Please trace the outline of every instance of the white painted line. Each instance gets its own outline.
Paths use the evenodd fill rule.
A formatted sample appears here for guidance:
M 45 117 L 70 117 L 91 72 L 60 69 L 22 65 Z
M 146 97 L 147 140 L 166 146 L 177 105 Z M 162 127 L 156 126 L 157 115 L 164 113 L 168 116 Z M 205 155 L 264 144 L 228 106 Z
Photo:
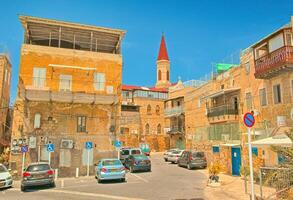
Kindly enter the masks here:
M 58 190 L 46 190 L 44 191 L 39 191 L 42 192 L 48 192 L 61 193 L 66 194 L 77 195 L 93 197 L 99 197 L 111 199 L 122 200 L 144 200 L 140 198 L 134 198 L 118 196 L 104 194 L 94 193 L 78 192 L 74 191 Z
M 150 182 L 149 181 L 145 179 L 140 176 L 137 175 L 133 173 L 130 173 L 130 175 L 132 175 L 139 179 L 140 180 L 141 180 L 146 183 Z

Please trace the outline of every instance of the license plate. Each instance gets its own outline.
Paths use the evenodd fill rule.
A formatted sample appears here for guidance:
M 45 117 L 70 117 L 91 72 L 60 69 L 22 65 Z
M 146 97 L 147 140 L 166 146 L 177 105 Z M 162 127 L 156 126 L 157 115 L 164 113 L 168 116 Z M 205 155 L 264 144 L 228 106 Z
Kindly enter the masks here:
M 41 174 L 37 174 L 32 176 L 34 177 L 32 178 L 44 178 L 46 176 Z
M 117 172 L 119 170 L 117 169 L 111 169 L 108 171 L 113 172 Z

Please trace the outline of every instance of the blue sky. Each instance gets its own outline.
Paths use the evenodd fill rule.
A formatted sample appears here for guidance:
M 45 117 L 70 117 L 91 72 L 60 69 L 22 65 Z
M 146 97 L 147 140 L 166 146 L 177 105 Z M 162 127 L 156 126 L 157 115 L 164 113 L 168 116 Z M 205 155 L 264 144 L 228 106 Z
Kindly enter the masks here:
M 95 0 L 90 1 L 66 0 L 23 0 L 15 1 L 11 0 L 1 2 L 0 23 L 0 46 L 5 46 L 9 51 L 13 67 L 13 73 L 11 93 L 12 103 L 15 99 L 17 86 L 20 48 L 23 38 L 23 31 L 18 18 L 18 14 L 57 19 L 74 22 L 123 29 L 127 31 L 122 46 L 124 63 L 123 70 L 123 83 L 148 86 L 154 85 L 156 80 L 156 61 L 162 32 L 164 32 L 171 65 L 171 79 L 174 83 L 180 75 L 183 80 L 197 79 L 212 71 L 212 63 L 221 62 L 238 62 L 239 52 L 269 33 L 288 22 L 293 14 L 293 5 L 292 0 L 265 0 L 261 1 L 257 0 L 234 1 L 216 0 L 212 1 L 188 0 L 181 1 L 177 0 L 107 0 L 103 1 Z

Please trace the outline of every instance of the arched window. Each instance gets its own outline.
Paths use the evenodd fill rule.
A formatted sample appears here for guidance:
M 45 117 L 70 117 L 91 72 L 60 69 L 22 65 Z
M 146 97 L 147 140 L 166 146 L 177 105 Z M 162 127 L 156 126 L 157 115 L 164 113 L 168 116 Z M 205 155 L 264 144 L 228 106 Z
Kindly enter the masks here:
M 149 104 L 147 107 L 147 114 L 150 115 L 151 115 L 151 106 Z
M 40 128 L 41 122 L 41 115 L 38 113 L 36 113 L 34 117 L 34 128 Z
M 159 70 L 158 73 L 158 80 L 161 80 L 161 70 Z
M 159 105 L 156 105 L 156 114 L 159 115 L 160 113 L 160 109 Z
M 161 125 L 159 123 L 157 126 L 157 134 L 161 134 Z
M 145 133 L 146 135 L 150 133 L 149 127 L 150 129 L 149 124 L 146 124 L 145 127 Z
M 167 78 L 167 81 L 169 81 L 169 71 L 167 71 L 167 76 L 166 74 Z

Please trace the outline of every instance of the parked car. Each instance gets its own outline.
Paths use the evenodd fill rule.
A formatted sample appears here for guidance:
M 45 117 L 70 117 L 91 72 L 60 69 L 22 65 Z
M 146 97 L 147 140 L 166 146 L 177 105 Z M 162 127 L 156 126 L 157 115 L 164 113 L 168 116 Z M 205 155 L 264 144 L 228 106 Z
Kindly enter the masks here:
M 53 170 L 48 163 L 42 162 L 38 162 L 40 163 L 31 163 L 28 167 L 24 169 L 24 171 L 21 183 L 21 191 L 25 191 L 27 187 L 36 186 L 48 185 L 52 187 L 55 187 L 54 176 L 54 172 Z
M 102 159 L 96 166 L 95 171 L 96 169 L 96 174 L 95 176 L 99 183 L 100 183 L 104 180 L 121 180 L 123 183 L 125 180 L 126 170 L 125 168 L 119 159 Z
M 140 146 L 140 148 L 143 154 L 147 155 L 145 156 L 150 156 L 150 148 L 149 144 L 145 143 L 141 143 Z
M 168 154 L 167 160 L 172 163 L 178 163 L 178 160 L 181 155 L 182 155 L 183 151 L 184 150 L 176 150 L 178 151 L 174 151 Z
M 11 187 L 13 182 L 11 174 L 9 172 L 6 167 L 2 164 L 0 164 L 0 188 L 4 188 Z
M 123 165 L 125 163 L 125 159 L 130 155 L 130 149 L 132 148 L 128 147 L 122 147 L 119 152 L 119 156 L 120 160 L 122 163 Z
M 188 168 L 188 169 L 199 168 L 205 168 L 207 167 L 207 163 L 206 158 L 204 152 L 198 151 L 193 151 L 187 150 L 185 151 L 184 151 L 178 160 L 178 166 L 184 166 Z
M 146 156 L 142 154 L 138 154 L 134 155 L 130 155 L 128 158 L 126 158 L 125 162 L 125 166 L 131 171 L 129 172 L 142 171 L 151 171 L 151 163 L 150 159 Z
M 173 148 L 175 149 L 170 149 L 165 152 L 164 155 L 164 159 L 167 163 L 168 159 L 168 155 L 174 151 L 178 151 L 180 149 L 177 148 Z
M 125 147 L 121 148 L 119 152 L 120 154 L 120 161 L 123 163 L 121 164 L 125 164 L 125 159 L 129 157 L 130 155 L 143 154 L 141 149 L 139 148 L 138 148 Z

